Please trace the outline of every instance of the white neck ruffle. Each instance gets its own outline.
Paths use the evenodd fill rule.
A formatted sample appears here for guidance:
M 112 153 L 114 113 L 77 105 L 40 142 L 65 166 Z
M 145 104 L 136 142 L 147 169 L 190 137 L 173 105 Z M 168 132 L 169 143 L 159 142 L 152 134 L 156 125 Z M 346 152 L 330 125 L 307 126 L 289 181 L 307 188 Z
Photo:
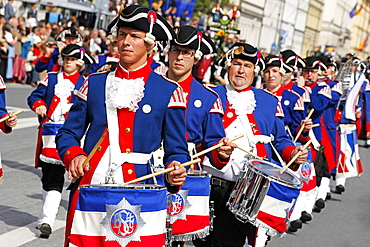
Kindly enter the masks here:
M 232 108 L 235 109 L 235 113 L 240 116 L 253 113 L 254 110 L 256 106 L 256 102 L 254 94 L 255 93 L 251 90 L 246 91 L 238 92 L 229 84 L 227 86 L 226 84 L 228 102 L 229 101 Z

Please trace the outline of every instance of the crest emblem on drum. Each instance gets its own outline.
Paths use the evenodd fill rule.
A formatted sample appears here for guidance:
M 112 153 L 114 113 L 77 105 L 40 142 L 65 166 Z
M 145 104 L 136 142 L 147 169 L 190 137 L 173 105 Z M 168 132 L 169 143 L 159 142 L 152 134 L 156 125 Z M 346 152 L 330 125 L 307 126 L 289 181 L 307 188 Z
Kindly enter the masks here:
M 175 222 L 178 219 L 186 220 L 186 213 L 187 209 L 191 206 L 188 200 L 187 199 L 189 190 L 180 190 L 178 193 L 174 194 L 168 193 L 167 196 L 167 214 L 170 218 L 171 223 Z
M 115 241 L 120 244 L 120 246 L 124 247 L 132 241 L 141 241 L 140 236 L 140 232 L 142 228 L 145 224 L 144 220 L 140 216 L 141 209 L 141 205 L 132 205 L 124 198 L 116 205 L 106 205 L 106 210 L 107 214 L 101 223 L 106 230 L 106 241 Z
M 298 171 L 301 180 L 307 182 L 311 180 L 312 178 L 313 169 L 312 165 L 308 162 L 305 162 L 305 163 L 301 165 L 299 170 Z

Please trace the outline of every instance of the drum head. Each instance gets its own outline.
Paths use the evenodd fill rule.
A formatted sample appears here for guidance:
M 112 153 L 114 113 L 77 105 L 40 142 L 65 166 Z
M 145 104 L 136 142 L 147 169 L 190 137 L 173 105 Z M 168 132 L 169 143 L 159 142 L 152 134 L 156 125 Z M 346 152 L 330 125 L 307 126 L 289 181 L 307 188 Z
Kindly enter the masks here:
M 255 172 L 260 174 L 268 179 L 281 184 L 286 185 L 291 187 L 300 188 L 302 187 L 302 183 L 298 176 L 288 169 L 284 173 L 280 174 L 281 168 L 283 167 L 280 167 L 270 162 L 260 160 L 252 159 L 247 161 L 246 165 L 247 165 L 249 169 L 253 169 Z

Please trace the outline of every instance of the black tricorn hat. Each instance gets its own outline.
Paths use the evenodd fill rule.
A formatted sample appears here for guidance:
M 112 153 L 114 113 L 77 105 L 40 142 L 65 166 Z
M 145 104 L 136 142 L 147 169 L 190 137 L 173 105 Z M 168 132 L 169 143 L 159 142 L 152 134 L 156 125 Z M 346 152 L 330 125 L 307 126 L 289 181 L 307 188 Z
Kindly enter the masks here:
M 229 67 L 231 64 L 231 60 L 235 58 L 237 58 L 248 61 L 252 62 L 255 66 L 255 70 L 256 74 L 265 68 L 265 64 L 261 53 L 257 48 L 249 44 L 238 42 L 233 45 L 219 61 L 218 64 L 223 67 Z
M 171 45 L 185 46 L 186 47 L 196 50 L 195 58 L 199 60 L 200 59 L 202 55 L 211 54 L 215 52 L 216 48 L 213 42 L 210 38 L 199 31 L 195 28 L 191 26 L 187 25 L 183 25 L 185 26 L 181 26 L 175 30 L 176 35 L 174 40 L 171 41 Z
M 327 68 L 324 64 L 324 63 L 320 61 L 319 57 L 315 56 L 310 56 L 305 59 L 306 67 L 304 68 L 311 69 L 318 69 L 319 71 L 326 70 Z
M 266 67 L 274 66 L 279 67 L 280 67 L 280 73 L 284 74 L 287 72 L 293 72 L 293 68 L 292 68 L 284 63 L 282 57 L 279 57 L 275 55 L 268 55 L 265 59 L 265 63 Z
M 335 61 L 334 63 L 333 59 L 328 56 L 319 56 L 319 60 L 327 67 L 332 66 L 336 66 Z
M 95 63 L 94 59 L 88 54 L 86 52 L 82 47 L 76 44 L 68 44 L 61 52 L 62 58 L 67 57 L 74 57 L 78 59 L 78 65 L 82 66 L 85 64 L 90 64 Z
M 298 68 L 304 68 L 306 65 L 303 59 L 294 52 L 295 51 L 290 50 L 286 50 L 281 52 L 281 56 L 283 59 L 284 63 L 288 65 L 294 69 L 294 71 L 297 71 Z
M 56 40 L 59 41 L 65 42 L 65 38 L 68 37 L 73 37 L 77 38 L 77 42 L 78 42 L 82 41 L 82 37 L 78 30 L 76 28 L 72 27 L 65 27 L 58 35 Z
M 116 36 L 114 28 L 125 27 L 129 27 L 138 30 L 146 32 L 145 41 L 150 44 L 154 44 L 155 41 L 160 41 L 171 40 L 174 38 L 175 34 L 172 28 L 165 19 L 161 16 L 156 14 L 156 12 L 146 7 L 138 5 L 130 5 L 122 10 L 121 14 L 114 19 L 108 26 L 108 30 L 112 32 L 113 36 Z

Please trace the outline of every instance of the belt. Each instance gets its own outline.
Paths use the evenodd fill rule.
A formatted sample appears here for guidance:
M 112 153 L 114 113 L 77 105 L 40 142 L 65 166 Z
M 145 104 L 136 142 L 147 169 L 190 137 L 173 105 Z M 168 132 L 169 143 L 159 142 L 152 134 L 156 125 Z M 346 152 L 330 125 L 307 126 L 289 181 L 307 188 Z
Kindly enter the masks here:
M 235 183 L 233 182 L 222 179 L 214 177 L 212 177 L 211 180 L 211 185 L 213 185 L 223 187 L 228 187 L 231 183 Z

